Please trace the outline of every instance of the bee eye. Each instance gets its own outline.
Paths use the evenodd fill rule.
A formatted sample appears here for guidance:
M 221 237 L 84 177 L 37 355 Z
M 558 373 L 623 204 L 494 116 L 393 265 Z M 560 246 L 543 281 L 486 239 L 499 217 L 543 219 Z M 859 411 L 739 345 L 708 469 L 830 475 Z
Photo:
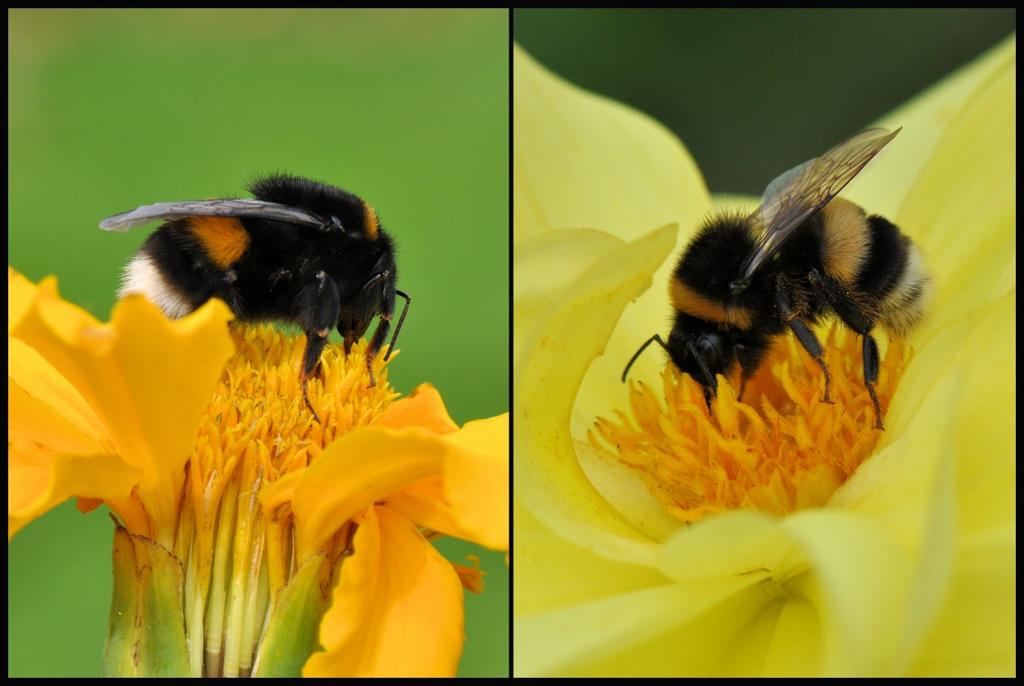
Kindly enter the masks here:
M 697 346 L 700 351 L 705 354 L 712 354 L 718 346 L 718 341 L 717 336 L 709 335 L 702 335 L 697 342 Z

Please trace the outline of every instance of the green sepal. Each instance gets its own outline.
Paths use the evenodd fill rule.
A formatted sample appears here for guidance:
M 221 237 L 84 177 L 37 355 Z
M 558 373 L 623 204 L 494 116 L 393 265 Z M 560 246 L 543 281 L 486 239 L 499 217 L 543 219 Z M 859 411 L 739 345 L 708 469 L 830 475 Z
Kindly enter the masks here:
M 116 526 L 113 550 L 114 588 L 102 669 L 102 676 L 190 676 L 182 600 L 184 575 L 180 561 L 169 551 L 150 539 L 132 534 L 114 520 Z
M 321 568 L 326 556 L 320 553 L 308 559 L 281 591 L 277 599 L 254 663 L 252 676 L 269 677 L 298 677 L 302 675 L 302 669 L 310 654 L 319 647 L 317 636 L 320 620 L 326 607 L 326 597 L 321 585 Z

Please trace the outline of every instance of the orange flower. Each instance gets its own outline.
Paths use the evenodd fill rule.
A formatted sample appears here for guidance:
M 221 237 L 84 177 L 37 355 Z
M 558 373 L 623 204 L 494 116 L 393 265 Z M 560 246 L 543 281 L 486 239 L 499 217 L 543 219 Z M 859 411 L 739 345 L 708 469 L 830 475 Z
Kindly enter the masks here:
M 461 429 L 449 418 L 439 393 L 427 383 L 402 400 L 390 387 L 382 359 L 373 364 L 379 383 L 369 388 L 361 348 L 349 359 L 334 345 L 324 351 L 322 380 L 310 384 L 310 398 L 323 423 L 316 422 L 301 401 L 297 370 L 304 342 L 266 327 L 231 328 L 228 308 L 214 300 L 182 320 L 168 320 L 142 298 L 128 298 L 117 305 L 107 325 L 60 298 L 52 277 L 37 287 L 9 268 L 9 535 L 68 497 L 77 496 L 82 510 L 106 503 L 116 516 L 114 601 L 103 669 L 111 675 L 453 675 L 463 643 L 462 586 L 479 587 L 479 576 L 445 561 L 428 541 L 441 534 L 458 536 L 498 550 L 508 550 L 507 415 L 469 423 Z

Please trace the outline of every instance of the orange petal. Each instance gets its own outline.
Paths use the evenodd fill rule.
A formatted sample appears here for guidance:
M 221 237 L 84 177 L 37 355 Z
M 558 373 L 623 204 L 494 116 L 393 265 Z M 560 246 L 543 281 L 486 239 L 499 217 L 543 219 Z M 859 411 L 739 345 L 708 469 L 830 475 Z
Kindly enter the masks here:
M 304 559 L 320 550 L 344 523 L 374 503 L 401 489 L 426 477 L 440 473 L 449 448 L 439 437 L 420 428 L 398 430 L 375 427 L 367 427 L 347 434 L 333 443 L 306 469 L 302 471 L 294 491 L 292 504 L 300 542 L 300 559 Z
M 454 676 L 463 645 L 463 594 L 459 578 L 451 566 L 421 535 L 414 524 L 386 507 L 372 507 L 358 517 L 359 528 L 354 539 L 355 554 L 343 562 L 338 583 L 334 588 L 331 607 L 325 614 L 320 627 L 320 642 L 325 651 L 312 654 L 303 671 L 303 676 Z
M 399 497 L 402 509 L 413 515 L 418 512 L 439 529 L 496 549 L 508 549 L 508 419 L 507 415 L 470 423 L 459 431 L 440 436 L 418 427 L 398 430 L 372 426 L 349 433 L 333 443 L 308 468 L 300 473 L 297 484 L 268 489 L 264 504 L 269 510 L 287 500 L 290 488 L 299 535 L 300 551 L 304 558 L 320 550 L 344 522 L 375 502 L 390 497 L 427 478 L 442 475 L 445 481 L 443 498 L 422 489 Z
M 85 493 L 106 499 L 126 497 L 139 477 L 139 472 L 113 454 L 100 454 L 80 455 L 55 453 L 35 444 L 12 438 L 9 442 L 8 473 L 8 539 L 30 522 L 70 497 Z
M 259 497 L 264 510 L 269 514 L 279 507 L 292 502 L 297 487 L 301 481 L 304 470 L 298 470 L 284 475 L 266 485 L 261 489 Z
M 388 496 L 386 501 L 389 508 L 400 513 L 423 528 L 447 535 L 468 539 L 469 534 L 462 529 L 459 519 L 445 496 L 445 486 L 443 476 L 436 475 L 414 483 L 399 491 Z
M 141 474 L 113 453 L 113 443 L 91 409 L 70 383 L 25 342 L 11 337 L 9 344 L 8 417 L 9 538 L 26 524 L 70 497 L 122 498 L 127 496 Z
M 449 452 L 445 464 L 444 479 L 446 496 L 462 529 L 467 535 L 461 536 L 493 549 L 508 550 L 509 522 L 509 437 L 508 412 L 496 417 L 467 423 L 459 432 L 444 437 L 445 441 L 459 449 Z
M 91 409 L 72 386 L 37 353 L 21 340 L 9 339 L 8 428 L 9 435 L 21 437 L 56 451 L 78 453 L 108 452 L 114 445 Z
M 29 308 L 37 289 L 35 284 L 9 266 L 8 271 L 8 327 L 9 333 L 22 318 Z
M 411 426 L 419 426 L 438 434 L 444 434 L 456 431 L 458 427 L 448 414 L 440 394 L 434 386 L 425 383 L 417 387 L 410 395 L 395 402 L 374 421 L 374 425 L 399 429 Z
M 191 453 L 196 430 L 222 368 L 234 348 L 225 324 L 231 314 L 223 302 L 212 301 L 184 319 L 172 321 L 164 317 L 156 307 L 141 297 L 130 297 L 115 306 L 111 324 L 103 327 L 85 311 L 59 298 L 55 278 L 43 280 L 30 307 L 12 333 L 36 349 L 80 392 L 110 433 L 123 460 L 142 471 L 138 494 L 154 524 L 153 534 L 166 546 L 171 543 L 184 474 L 184 464 Z

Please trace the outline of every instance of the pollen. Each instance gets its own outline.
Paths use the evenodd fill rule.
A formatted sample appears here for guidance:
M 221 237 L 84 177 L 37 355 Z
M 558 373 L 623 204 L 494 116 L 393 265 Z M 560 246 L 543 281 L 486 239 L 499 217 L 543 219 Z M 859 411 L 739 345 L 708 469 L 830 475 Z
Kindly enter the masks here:
M 710 514 L 733 509 L 746 509 L 781 515 L 800 509 L 822 506 L 871 454 L 883 433 L 874 428 L 874 409 L 863 379 L 860 336 L 834 324 L 828 331 L 824 354 L 831 374 L 830 403 L 822 402 L 825 385 L 823 372 L 792 336 L 779 338 L 743 391 L 742 401 L 737 399 L 738 379 L 718 379 L 718 392 L 709 412 L 700 385 L 668 363 L 661 374 L 661 392 L 642 382 L 631 382 L 629 392 L 630 413 L 618 413 L 617 419 L 598 418 L 587 438 L 599 453 L 638 472 L 653 497 L 678 519 L 692 523 Z M 882 362 L 876 389 L 884 416 L 910 353 L 905 344 L 896 339 L 890 341 Z
M 372 362 L 377 384 L 371 387 L 365 361 L 366 342 L 358 342 L 347 357 L 341 345 L 329 344 L 324 348 L 319 369 L 309 378 L 308 397 L 320 420 L 315 419 L 303 399 L 299 373 L 305 345 L 305 337 L 286 334 L 269 326 L 239 326 L 232 329 L 236 352 L 227 364 L 199 428 L 195 448 L 186 467 L 186 484 L 174 547 L 186 573 L 186 626 L 194 675 L 245 676 L 250 672 L 261 632 L 274 601 L 298 568 L 293 516 L 286 506 L 268 515 L 261 506 L 258 495 L 266 485 L 311 464 L 331 442 L 348 431 L 372 423 L 398 396 L 389 384 L 382 354 Z M 331 543 L 320 573 L 325 589 L 350 549 L 354 529 L 346 524 Z

